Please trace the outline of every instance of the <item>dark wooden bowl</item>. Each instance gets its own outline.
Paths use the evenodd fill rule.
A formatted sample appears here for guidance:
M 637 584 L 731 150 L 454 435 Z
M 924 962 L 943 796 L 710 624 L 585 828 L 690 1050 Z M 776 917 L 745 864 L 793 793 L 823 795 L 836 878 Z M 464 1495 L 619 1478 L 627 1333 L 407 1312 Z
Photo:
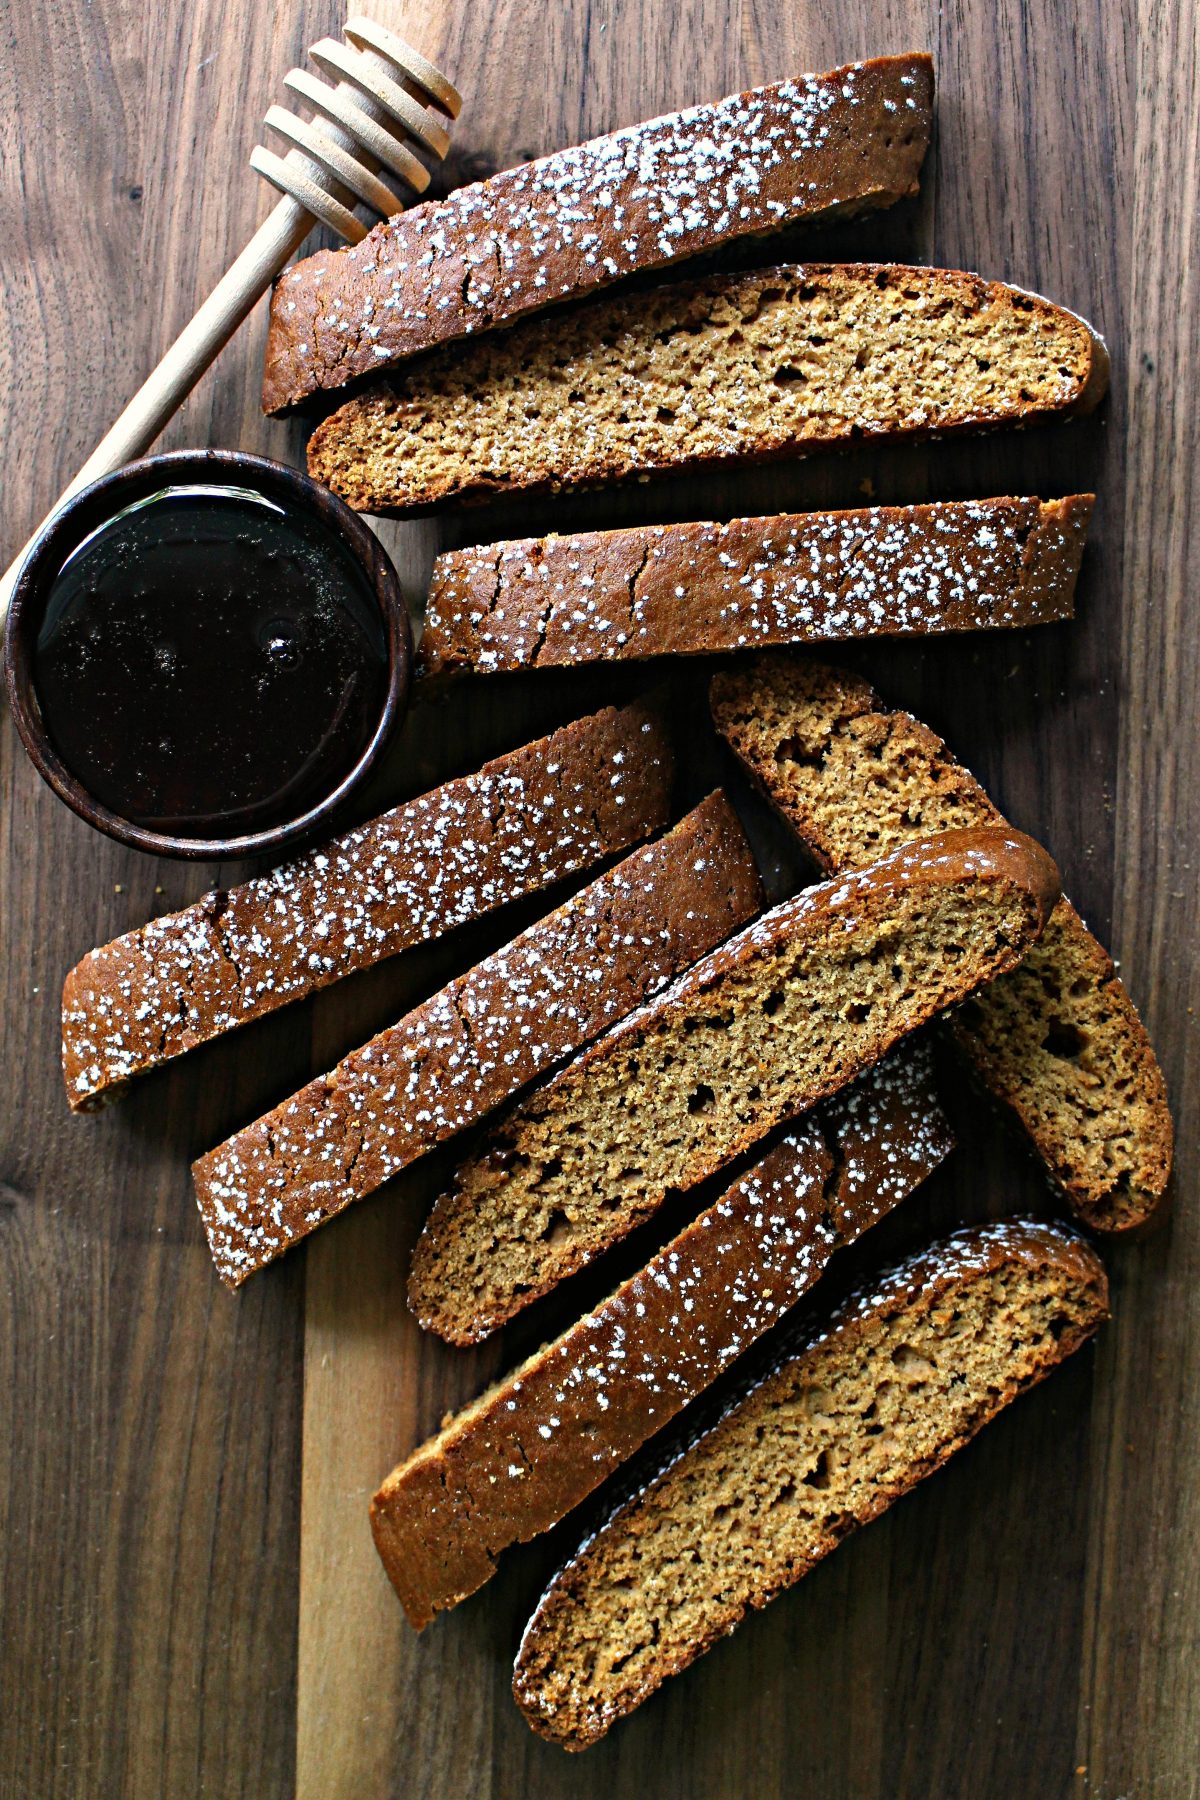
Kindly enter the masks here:
M 90 825 L 118 840 L 157 855 L 194 859 L 232 859 L 277 850 L 325 827 L 374 765 L 406 708 L 413 658 L 411 626 L 398 576 L 384 548 L 358 515 L 326 488 L 292 467 L 238 452 L 203 450 L 166 453 L 136 462 L 82 490 L 51 518 L 32 544 L 14 586 L 4 646 L 5 680 L 18 731 L 33 764 L 59 797 Z M 388 684 L 377 727 L 356 765 L 320 803 L 291 820 L 263 831 L 227 839 L 193 838 L 165 834 L 137 825 L 99 803 L 60 759 L 46 731 L 33 680 L 34 654 L 47 600 L 55 580 L 71 552 L 124 507 L 166 486 L 185 484 L 246 487 L 288 510 L 314 513 L 349 548 L 369 582 L 384 621 L 388 647 Z

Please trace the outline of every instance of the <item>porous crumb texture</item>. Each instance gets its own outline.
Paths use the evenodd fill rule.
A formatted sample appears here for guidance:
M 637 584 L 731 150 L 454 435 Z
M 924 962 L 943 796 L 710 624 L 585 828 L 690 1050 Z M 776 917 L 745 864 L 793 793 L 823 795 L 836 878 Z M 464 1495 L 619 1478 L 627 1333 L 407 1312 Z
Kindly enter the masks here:
M 401 512 L 458 497 L 562 487 L 727 461 L 797 455 L 864 439 L 901 439 L 1049 419 L 1088 410 L 1099 400 L 1107 380 L 1107 353 L 1084 321 L 1039 297 L 961 272 L 892 265 L 809 264 L 724 275 L 596 300 L 471 344 L 449 347 L 348 402 L 317 428 L 309 444 L 309 470 L 360 510 Z
M 1028 626 L 1072 617 L 1075 584 L 1094 496 L 1078 495 L 1057 501 L 1009 498 L 644 527 L 506 542 L 448 552 L 434 564 L 417 672 L 426 678 L 676 654 L 714 653 L 778 644 Z
M 1000 833 L 952 833 L 903 848 L 871 869 L 807 891 L 766 914 L 510 1111 L 459 1168 L 450 1190 L 438 1199 L 414 1248 L 408 1302 L 424 1326 L 457 1341 L 481 1338 L 650 1216 L 671 1190 L 685 1190 L 717 1170 L 784 1120 L 800 1113 L 880 1059 L 897 1040 L 1019 959 L 1037 936 L 1058 896 L 1057 871 L 1030 840 Z
M 496 759 L 253 881 L 209 896 L 90 952 L 65 978 L 62 1005 L 62 1067 L 71 1108 L 92 1110 L 133 1077 L 257 1017 L 593 865 L 662 829 L 668 820 L 674 760 L 662 723 L 643 705 L 605 709 Z
M 822 1335 L 785 1359 L 617 1511 L 554 1579 L 526 1629 L 514 1672 L 514 1694 L 533 1729 L 570 1750 L 584 1749 L 742 1620 L 799 1579 L 846 1537 L 939 1467 L 1001 1409 L 1075 1351 L 1108 1316 L 1103 1266 L 1083 1242 L 1048 1226 L 1016 1221 L 962 1232 L 904 1265 L 838 1313 Z
M 1144 1226 L 1166 1195 L 1173 1158 L 1173 1131 L 1164 1080 L 1147 1034 L 1108 954 L 1064 898 L 1041 939 L 1019 967 L 976 996 L 954 1016 L 949 1029 L 983 1083 L 1018 1122 L 1078 1217 L 1093 1229 L 1116 1233 Z M 909 838 L 952 827 L 1003 823 L 1002 816 L 974 778 L 953 759 L 943 742 L 910 714 L 890 710 L 864 680 L 823 665 L 779 656 L 715 678 L 712 690 L 714 719 L 742 762 L 826 869 L 840 870 L 863 865 Z
M 506 171 L 390 218 L 352 249 L 318 252 L 284 273 L 273 294 L 263 382 L 263 410 L 277 411 L 320 389 L 335 388 L 446 341 L 495 327 L 638 270 L 653 269 L 751 234 L 888 205 L 915 191 L 932 124 L 933 68 L 928 54 L 876 59 L 763 87 L 637 125 Z
M 816 1281 L 835 1249 L 851 1242 L 909 1192 L 947 1153 L 953 1141 L 931 1084 L 927 1051 L 903 1051 L 792 1128 L 768 1155 L 605 1301 L 450 1422 L 387 1477 L 372 1501 L 374 1539 L 411 1624 L 419 1629 L 489 1580 L 501 1551 L 552 1527 L 755 1341 Z
M 235 1286 L 349 1204 L 378 1188 L 392 1175 L 511 1096 L 647 998 L 755 913 L 762 900 L 757 869 L 737 816 L 718 790 L 659 841 L 643 847 L 338 1065 L 192 1165 L 198 1200 L 214 1261 L 223 1280 Z

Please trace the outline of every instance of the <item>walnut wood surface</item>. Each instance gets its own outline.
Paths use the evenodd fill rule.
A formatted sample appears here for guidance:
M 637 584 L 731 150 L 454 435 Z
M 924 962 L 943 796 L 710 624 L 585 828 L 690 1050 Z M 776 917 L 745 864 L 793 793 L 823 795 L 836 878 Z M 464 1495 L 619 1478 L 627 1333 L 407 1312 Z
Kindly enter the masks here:
M 218 872 L 154 862 L 99 838 L 55 801 L 0 724 L 0 1056 L 0 1794 L 6 1796 L 510 1796 L 775 1796 L 797 1800 L 1168 1799 L 1200 1793 L 1200 1227 L 1197 1223 L 1197 650 L 1189 553 L 1197 516 L 1195 350 L 1200 330 L 1196 10 L 1144 0 L 762 5 L 759 0 L 376 1 L 373 11 L 447 69 L 467 98 L 447 168 L 452 183 L 676 105 L 857 55 L 929 46 L 938 58 L 940 123 L 920 202 L 794 246 L 956 264 L 1035 287 L 1092 318 L 1114 351 L 1113 394 L 1097 419 L 1020 436 L 884 452 L 466 515 L 387 531 L 415 597 L 437 547 L 496 536 L 664 519 L 1017 492 L 1099 491 L 1074 624 L 1003 639 L 874 647 L 856 659 L 887 696 L 925 716 L 1060 862 L 1069 893 L 1117 954 L 1163 1059 L 1179 1124 L 1178 1201 L 1163 1232 L 1110 1254 L 1116 1320 L 1097 1343 L 932 1481 L 579 1761 L 531 1738 L 508 1694 L 510 1655 L 560 1539 L 511 1555 L 490 1587 L 417 1640 L 405 1625 L 371 1546 L 365 1503 L 384 1472 L 499 1365 L 557 1327 L 553 1308 L 478 1354 L 425 1342 L 402 1308 L 408 1247 L 444 1164 L 418 1168 L 233 1298 L 214 1279 L 189 1185 L 188 1161 L 324 1067 L 538 910 L 367 974 L 147 1080 L 125 1105 L 93 1120 L 68 1117 L 57 1070 L 57 992 L 64 971 L 91 945 L 195 897 Z M 330 3 L 5 1 L 0 65 L 0 408 L 4 447 L 2 562 L 17 546 L 270 203 L 245 166 L 261 113 L 305 45 L 343 22 Z M 637 685 L 635 672 L 526 678 L 416 713 L 362 808 L 386 803 Z M 864 1266 L 956 1220 L 1050 1205 L 1036 1173 L 970 1094 L 954 1097 L 966 1146 L 926 1190 L 846 1259 Z M 261 308 L 184 408 L 164 444 L 237 446 L 299 461 L 302 428 L 258 416 Z M 694 731 L 703 672 L 674 677 L 693 761 L 681 806 L 725 767 Z M 779 895 L 800 873 L 783 839 L 739 789 Z

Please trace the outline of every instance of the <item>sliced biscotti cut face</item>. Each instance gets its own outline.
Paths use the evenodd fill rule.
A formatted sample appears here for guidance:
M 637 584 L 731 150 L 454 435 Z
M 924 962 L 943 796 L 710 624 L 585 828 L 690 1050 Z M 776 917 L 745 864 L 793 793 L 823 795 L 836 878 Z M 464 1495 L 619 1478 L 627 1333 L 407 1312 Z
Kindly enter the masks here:
M 864 440 L 906 439 L 1066 417 L 1095 407 L 1107 383 L 1107 352 L 1085 321 L 1034 294 L 957 271 L 875 264 L 805 264 L 723 275 L 598 300 L 432 356 L 348 402 L 317 428 L 308 447 L 309 471 L 360 510 L 401 513 L 452 499 L 573 486 L 731 461 L 801 455 Z
M 90 952 L 65 978 L 62 1005 L 62 1065 L 71 1108 L 87 1111 L 113 1098 L 130 1079 L 296 999 L 599 863 L 661 830 L 669 818 L 673 757 L 662 723 L 653 711 L 640 703 L 583 717 L 400 806 L 255 880 L 219 891 Z
M 757 912 L 762 897 L 757 868 L 736 813 L 718 790 L 658 841 L 639 849 L 339 1064 L 192 1165 L 198 1201 L 218 1274 L 234 1286 L 426 1152 L 476 1121 L 642 1002 Z
M 905 1048 L 794 1126 L 760 1162 L 593 1311 L 527 1360 L 399 1465 L 377 1491 L 370 1510 L 376 1545 L 411 1624 L 418 1629 L 490 1580 L 500 1551 L 550 1529 L 780 1318 L 819 1277 L 831 1256 L 904 1198 L 947 1155 L 953 1141 L 930 1078 L 928 1051 Z
M 554 1578 L 526 1628 L 514 1670 L 513 1693 L 533 1730 L 568 1750 L 584 1750 L 756 1609 L 796 1582 L 856 1528 L 872 1520 L 942 1464 L 1003 1408 L 1077 1350 L 1108 1316 L 1107 1284 L 1101 1262 L 1083 1241 L 1044 1223 L 1014 1222 L 962 1231 L 902 1265 L 850 1301 L 808 1342 L 790 1350 L 695 1441 L 683 1445 L 640 1490 L 627 1497 Z
M 1077 495 L 1056 501 L 1005 498 L 629 528 L 505 542 L 448 552 L 435 561 L 417 670 L 426 678 L 687 654 L 708 654 L 775 645 L 1030 626 L 1073 617 L 1074 588 L 1095 496 Z
M 408 1303 L 423 1325 L 458 1343 L 480 1339 L 653 1214 L 671 1190 L 685 1190 L 711 1175 L 775 1127 L 834 1092 L 880 1059 L 896 1041 L 1017 962 L 1040 933 L 1058 897 L 1057 871 L 1045 852 L 1017 833 L 945 833 L 902 848 L 868 869 L 806 891 L 763 915 L 515 1107 L 488 1132 L 435 1205 L 414 1248 Z
M 275 412 L 321 390 L 336 389 L 447 341 L 489 330 L 637 271 L 655 269 L 746 236 L 886 206 L 914 192 L 932 126 L 933 68 L 930 56 L 918 53 L 870 60 L 761 87 L 627 128 L 459 188 L 444 199 L 417 205 L 377 225 L 357 247 L 312 255 L 282 274 L 272 297 L 263 382 L 263 410 Z
M 1164 1200 L 1172 1168 L 1173 1133 L 1164 1080 L 1148 1036 L 1108 954 L 1064 898 L 1027 960 L 956 1013 L 949 1029 L 985 1086 L 1017 1121 L 1078 1217 L 1092 1229 L 1119 1233 L 1144 1226 Z M 907 712 L 890 709 L 864 680 L 827 666 L 779 655 L 718 676 L 712 684 L 713 718 L 743 764 L 826 870 L 858 867 L 909 838 L 948 827 L 1003 823 L 1000 813 L 971 774 L 954 760 L 943 741 Z

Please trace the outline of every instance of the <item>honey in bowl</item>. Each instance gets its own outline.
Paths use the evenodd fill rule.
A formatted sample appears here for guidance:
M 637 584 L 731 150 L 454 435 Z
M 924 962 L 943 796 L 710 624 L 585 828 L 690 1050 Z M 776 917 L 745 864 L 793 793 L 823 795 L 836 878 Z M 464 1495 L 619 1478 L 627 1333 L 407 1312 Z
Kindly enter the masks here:
M 356 767 L 378 726 L 388 689 L 389 658 L 385 626 L 371 582 L 347 544 L 315 513 L 280 505 L 247 487 L 180 484 L 136 500 L 86 538 L 66 560 L 50 588 L 33 655 L 33 682 L 47 734 L 63 763 L 103 806 L 136 825 L 186 838 L 234 838 L 265 831 L 298 817 L 327 798 Z

